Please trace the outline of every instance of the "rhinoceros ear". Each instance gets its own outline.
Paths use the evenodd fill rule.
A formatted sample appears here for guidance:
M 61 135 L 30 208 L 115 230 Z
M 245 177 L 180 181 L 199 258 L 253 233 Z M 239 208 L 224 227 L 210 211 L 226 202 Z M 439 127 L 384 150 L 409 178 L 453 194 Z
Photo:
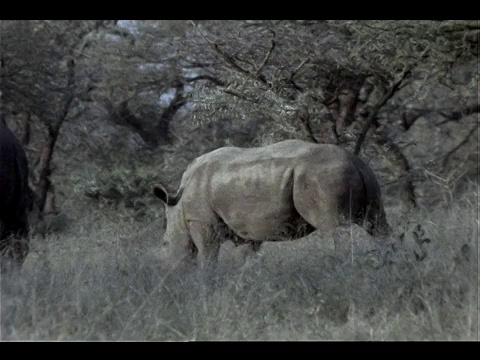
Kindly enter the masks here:
M 166 203 L 167 205 L 169 196 L 167 192 L 163 186 L 159 185 L 160 186 L 155 186 L 153 189 L 154 195 L 164 202 L 165 205 Z

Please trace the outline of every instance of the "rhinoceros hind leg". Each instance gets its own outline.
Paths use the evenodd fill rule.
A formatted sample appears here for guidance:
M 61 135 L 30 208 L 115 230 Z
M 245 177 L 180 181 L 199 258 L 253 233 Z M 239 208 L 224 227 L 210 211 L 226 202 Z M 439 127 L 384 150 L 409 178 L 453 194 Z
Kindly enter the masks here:
M 293 191 L 293 201 L 296 210 L 305 221 L 316 229 L 322 231 L 332 230 L 339 225 L 339 218 L 338 207 L 332 194 L 329 193 L 319 186 L 319 184 L 304 176 L 299 175 L 295 180 Z
M 197 249 L 197 258 L 198 264 L 200 268 L 206 270 L 217 263 L 220 247 L 220 243 L 214 235 L 213 227 L 198 221 L 189 221 L 188 224 L 190 235 Z

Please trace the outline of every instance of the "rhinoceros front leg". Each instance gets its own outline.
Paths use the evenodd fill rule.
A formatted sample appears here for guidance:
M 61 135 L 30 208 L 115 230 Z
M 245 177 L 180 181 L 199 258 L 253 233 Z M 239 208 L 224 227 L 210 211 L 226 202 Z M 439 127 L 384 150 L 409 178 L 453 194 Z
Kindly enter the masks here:
M 200 221 L 187 221 L 190 235 L 197 249 L 197 261 L 201 269 L 206 270 L 217 263 L 220 247 L 220 242 L 214 235 L 214 227 L 210 224 L 206 224 Z
M 194 244 L 192 242 L 190 238 L 181 239 L 176 239 L 168 245 L 170 249 L 167 249 L 167 261 L 169 265 L 174 268 L 189 268 L 192 264 L 194 260 L 195 250 Z

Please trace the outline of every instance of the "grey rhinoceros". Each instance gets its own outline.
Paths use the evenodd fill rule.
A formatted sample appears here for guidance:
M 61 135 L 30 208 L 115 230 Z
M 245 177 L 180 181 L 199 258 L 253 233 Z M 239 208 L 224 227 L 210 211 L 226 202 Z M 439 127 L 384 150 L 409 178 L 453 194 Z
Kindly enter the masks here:
M 215 229 L 225 225 L 237 236 L 254 244 L 269 241 L 293 239 L 296 228 L 309 228 L 309 232 L 316 230 L 325 231 L 349 221 L 365 226 L 371 234 L 387 234 L 390 230 L 385 214 L 379 185 L 373 172 L 360 158 L 335 145 L 310 143 L 298 140 L 287 140 L 269 146 L 252 148 L 224 147 L 198 157 L 187 168 L 183 175 L 179 189 L 175 195 L 170 195 L 163 186 L 154 186 L 154 194 L 166 204 L 166 216 L 167 224 L 164 241 L 172 246 L 171 260 L 193 259 L 197 256 L 202 266 L 210 260 L 216 260 L 222 240 L 214 236 Z

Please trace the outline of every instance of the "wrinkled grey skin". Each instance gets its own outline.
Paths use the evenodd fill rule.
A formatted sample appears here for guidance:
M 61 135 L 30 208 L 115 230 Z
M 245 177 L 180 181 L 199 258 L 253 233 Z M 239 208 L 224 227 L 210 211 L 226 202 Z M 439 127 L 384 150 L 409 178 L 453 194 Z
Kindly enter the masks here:
M 189 165 L 182 178 L 180 188 L 175 196 L 169 195 L 162 186 L 155 187 L 154 192 L 166 205 L 167 226 L 164 239 L 172 248 L 171 260 L 193 260 L 197 254 L 201 266 L 205 266 L 209 261 L 217 259 L 221 241 L 213 235 L 215 230 L 225 224 L 240 238 L 255 242 L 295 239 L 295 230 L 303 226 L 310 232 L 315 230 L 328 231 L 350 220 L 361 225 L 367 223 L 367 230 L 372 234 L 386 234 L 390 231 L 383 207 L 380 188 L 372 171 L 364 162 L 354 155 L 334 145 L 308 143 L 300 140 L 288 140 L 264 147 L 250 148 L 224 147 L 199 157 Z

